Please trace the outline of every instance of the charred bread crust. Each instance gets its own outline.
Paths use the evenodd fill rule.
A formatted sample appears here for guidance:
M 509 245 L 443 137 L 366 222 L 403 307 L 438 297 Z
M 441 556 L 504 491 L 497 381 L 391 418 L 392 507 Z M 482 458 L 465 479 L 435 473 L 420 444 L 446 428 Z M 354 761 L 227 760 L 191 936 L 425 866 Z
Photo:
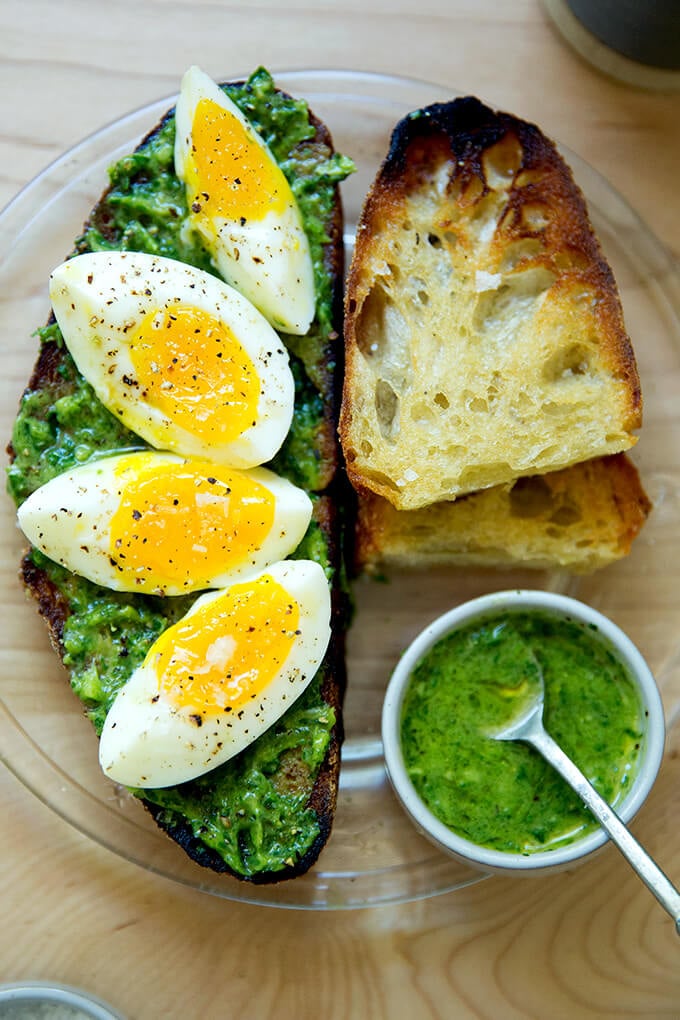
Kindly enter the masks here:
M 594 299 L 588 313 L 596 324 L 600 357 L 624 393 L 620 426 L 629 433 L 640 427 L 642 416 L 641 389 L 633 348 L 625 327 L 616 282 L 593 229 L 583 195 L 555 144 L 536 126 L 510 115 L 490 109 L 473 96 L 431 105 L 402 118 L 393 131 L 388 152 L 368 192 L 358 226 L 354 253 L 347 277 L 345 307 L 345 391 L 339 428 L 350 480 L 358 491 L 370 489 L 404 508 L 394 496 L 394 482 L 385 469 L 357 449 L 365 435 L 363 410 L 357 403 L 359 393 L 365 402 L 358 375 L 362 308 L 381 257 L 388 258 L 375 240 L 405 218 L 407 199 L 431 187 L 438 170 L 445 165 L 449 176 L 446 186 L 447 201 L 455 196 L 465 222 L 464 229 L 474 230 L 475 212 L 482 212 L 483 200 L 490 194 L 494 175 L 506 175 L 508 200 L 489 248 L 497 253 L 499 265 L 504 251 L 534 242 L 537 250 L 521 256 L 520 269 L 551 272 L 561 293 L 573 292 L 581 285 Z M 550 213 L 541 224 L 531 221 L 534 212 L 549 207 Z
M 34 599 L 37 604 L 38 611 L 46 623 L 51 643 L 62 659 L 64 652 L 62 640 L 63 636 L 64 625 L 69 613 L 68 603 L 50 580 L 45 571 L 35 565 L 29 555 L 25 555 L 21 564 L 21 578 L 27 591 Z
M 320 489 L 315 499 L 314 519 L 324 535 L 333 576 L 331 587 L 331 641 L 320 669 L 323 673 L 321 698 L 334 712 L 335 718 L 326 755 L 312 788 L 307 805 L 317 815 L 318 835 L 296 863 L 279 870 L 243 875 L 230 868 L 219 854 L 196 837 L 188 823 L 176 824 L 165 821 L 161 808 L 142 797 L 138 797 L 155 821 L 197 864 L 254 884 L 271 884 L 303 874 L 315 863 L 330 834 L 337 800 L 343 727 L 341 711 L 346 682 L 345 653 L 345 633 L 349 611 L 348 598 L 342 584 L 345 558 L 346 535 L 351 535 L 352 527 L 343 521 L 353 500 L 345 498 L 347 486 L 337 434 L 342 385 L 343 361 L 342 329 L 344 248 L 343 235 L 343 214 L 339 190 L 336 186 L 332 216 L 326 227 L 327 242 L 324 247 L 324 268 L 332 283 L 331 310 L 332 329 L 318 358 L 324 402 L 324 424 L 317 438 L 319 459 L 323 466 Z M 20 574 L 25 589 L 33 598 L 47 626 L 50 639 L 60 658 L 64 659 L 63 630 L 70 611 L 68 602 L 42 569 L 26 554 L 22 560 Z M 44 340 L 25 391 L 36 391 L 48 386 L 57 393 L 64 380 L 60 368 L 67 357 L 66 349 L 52 340 Z M 84 223 L 83 232 L 94 225 L 106 238 L 113 236 L 107 218 L 105 200 L 110 191 L 108 186 Z M 309 110 L 309 121 L 315 132 L 313 143 L 334 152 L 330 130 Z M 172 108 L 136 147 L 140 149 L 154 137 L 174 114 Z M 11 442 L 6 449 L 12 462 L 15 455 Z M 289 762 L 287 768 L 294 769 L 296 764 Z M 48 323 L 55 321 L 51 314 Z

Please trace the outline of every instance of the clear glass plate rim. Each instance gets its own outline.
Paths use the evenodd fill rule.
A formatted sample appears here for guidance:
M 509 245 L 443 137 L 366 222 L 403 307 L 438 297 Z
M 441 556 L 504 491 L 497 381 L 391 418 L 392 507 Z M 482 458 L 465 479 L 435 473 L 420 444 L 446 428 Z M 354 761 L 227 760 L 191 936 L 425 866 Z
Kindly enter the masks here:
M 176 100 L 176 93 L 172 96 L 151 101 L 97 129 L 53 160 L 18 192 L 0 212 L 0 223 L 22 213 L 24 205 L 29 204 L 40 185 L 89 148 L 106 140 L 111 133 L 123 131 L 126 125 L 135 126 L 141 118 L 153 116 L 155 111 L 165 112 Z M 325 69 L 293 69 L 272 74 L 285 85 L 286 78 L 313 82 L 335 77 L 347 81 L 388 87 L 397 82 L 401 87 L 444 91 L 452 96 L 461 94 L 447 87 L 428 81 L 372 72 Z M 457 882 L 452 886 L 443 885 L 431 891 L 388 898 L 371 903 L 323 904 L 278 902 L 256 896 L 244 896 L 226 891 L 223 898 L 287 909 L 355 909 L 406 902 L 442 894 L 482 880 L 488 875 L 471 875 L 469 881 Z M 592 180 L 606 189 L 657 253 L 661 256 L 671 274 L 676 274 L 679 268 L 671 254 L 622 195 L 589 163 L 563 145 L 559 146 L 568 159 L 585 167 Z M 88 831 L 88 836 L 115 853 L 173 881 L 200 889 L 200 884 L 194 884 L 125 853 Z M 676 318 L 680 323 L 680 306 L 675 293 L 664 291 Z M 43 797 L 28 783 L 24 783 L 44 803 L 70 823 L 71 819 Z M 333 879 L 339 874 L 345 876 L 349 873 L 320 872 L 321 879 Z M 19 730 L 20 725 L 3 702 L 3 707 Z M 358 90 L 350 96 L 344 94 L 341 98 L 363 99 Z M 382 873 L 399 870 L 403 865 L 380 869 Z M 5 761 L 10 771 L 23 783 L 24 779 Z M 385 102 L 385 96 L 375 95 L 376 101 Z M 112 810 L 98 801 L 98 808 Z M 58 771 L 59 767 L 49 759 L 49 764 Z M 76 784 L 81 791 L 91 797 L 88 791 Z M 27 231 L 33 218 L 23 225 Z M 0 268 L 7 258 L 6 253 L 0 261 Z M 82 825 L 75 823 L 79 831 L 85 831 Z M 203 891 L 220 896 L 211 889 Z M 149 129 L 153 128 L 154 120 L 150 120 Z M 330 98 L 331 89 L 324 91 Z M 313 91 L 309 99 L 313 104 Z
M 48 163 L 11 198 L 0 210 L 0 223 L 29 197 L 32 190 L 38 187 L 44 178 L 113 131 L 121 129 L 128 123 L 133 124 L 141 117 L 152 114 L 157 108 L 162 111 L 169 110 L 174 106 L 178 93 L 174 92 L 134 108 L 91 132 Z M 383 72 L 336 68 L 287 68 L 271 72 L 275 80 L 298 79 L 302 81 L 317 81 L 327 78 L 346 81 L 356 81 L 364 87 L 368 85 L 396 87 L 402 89 L 417 88 L 445 93 L 454 98 L 467 94 L 454 87 L 429 80 Z M 644 219 L 631 204 L 596 167 L 574 150 L 555 138 L 555 142 L 569 162 L 577 161 L 620 205 L 635 222 L 635 226 L 665 257 L 669 270 L 680 274 L 680 264 L 668 247 L 652 230 Z M 248 72 L 221 77 L 220 81 L 238 81 L 246 77 Z M 389 101 L 389 96 L 376 95 L 376 101 Z M 360 100 L 366 98 L 360 91 L 354 97 Z M 7 254 L 0 256 L 0 266 L 4 261 Z M 680 310 L 676 306 L 675 311 L 680 317 Z M 150 120 L 150 130 L 154 122 Z

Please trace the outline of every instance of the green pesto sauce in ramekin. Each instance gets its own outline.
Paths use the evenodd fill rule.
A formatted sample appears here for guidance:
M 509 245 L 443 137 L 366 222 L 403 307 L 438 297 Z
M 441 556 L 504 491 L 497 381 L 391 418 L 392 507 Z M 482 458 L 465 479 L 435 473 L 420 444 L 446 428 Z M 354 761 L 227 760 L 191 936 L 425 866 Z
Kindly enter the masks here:
M 545 689 L 544 725 L 600 793 L 614 807 L 626 796 L 639 765 L 643 738 L 643 710 L 635 682 L 593 628 L 541 612 L 508 612 L 490 616 L 449 634 L 436 643 L 416 666 L 402 706 L 401 741 L 406 768 L 416 791 L 435 816 L 457 834 L 477 844 L 497 850 L 525 854 L 553 849 L 571 842 L 597 827 L 578 797 L 532 747 L 518 742 L 495 741 L 491 735 L 516 718 L 530 694 L 529 677 L 537 662 L 543 673 Z

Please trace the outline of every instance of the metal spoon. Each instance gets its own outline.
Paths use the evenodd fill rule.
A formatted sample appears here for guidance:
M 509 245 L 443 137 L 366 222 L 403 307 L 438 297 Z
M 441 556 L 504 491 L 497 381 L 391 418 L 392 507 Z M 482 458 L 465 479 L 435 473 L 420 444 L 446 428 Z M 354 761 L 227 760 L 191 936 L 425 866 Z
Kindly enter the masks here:
M 524 741 L 532 746 L 556 769 L 575 791 L 643 881 L 675 922 L 676 931 L 680 936 L 680 893 L 660 868 L 633 836 L 615 812 L 593 787 L 580 770 L 544 728 L 543 720 L 544 694 L 543 674 L 538 662 L 534 659 L 536 680 L 534 698 L 524 712 L 508 726 L 492 734 L 494 739 Z

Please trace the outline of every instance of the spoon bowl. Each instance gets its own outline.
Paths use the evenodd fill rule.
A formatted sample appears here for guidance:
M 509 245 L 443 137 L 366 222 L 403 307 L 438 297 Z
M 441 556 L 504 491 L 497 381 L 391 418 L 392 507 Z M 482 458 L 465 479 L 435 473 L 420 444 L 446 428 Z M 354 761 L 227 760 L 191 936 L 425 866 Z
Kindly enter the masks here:
M 531 744 L 533 735 L 543 731 L 543 715 L 545 700 L 545 689 L 542 670 L 540 664 L 531 650 L 527 648 L 526 652 L 530 659 L 532 669 L 525 672 L 524 695 L 524 701 L 519 712 L 503 727 L 488 734 L 492 738 L 498 740 L 524 740 Z M 527 697 L 527 687 L 530 691 Z

